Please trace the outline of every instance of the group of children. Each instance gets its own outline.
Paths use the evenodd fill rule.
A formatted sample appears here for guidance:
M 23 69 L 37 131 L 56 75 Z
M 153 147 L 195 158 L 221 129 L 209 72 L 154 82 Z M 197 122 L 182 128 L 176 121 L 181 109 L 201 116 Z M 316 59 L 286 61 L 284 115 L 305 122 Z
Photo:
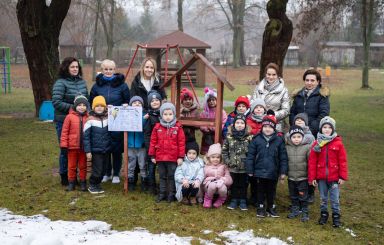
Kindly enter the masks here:
M 279 217 L 275 205 L 277 183 L 287 178 L 291 204 L 291 209 L 287 218 L 301 217 L 302 222 L 309 221 L 307 196 L 309 185 L 318 186 L 321 198 L 321 216 L 318 224 L 326 224 L 328 217 L 327 205 L 329 192 L 332 208 L 333 226 L 340 227 L 339 187 L 347 178 L 347 166 L 346 153 L 340 137 L 336 134 L 336 122 L 330 117 L 321 118 L 317 140 L 313 137 L 308 127 L 308 119 L 305 113 L 298 114 L 295 118 L 294 123 L 285 136 L 276 131 L 277 121 L 273 111 L 267 109 L 264 101 L 256 98 L 251 104 L 247 96 L 240 96 L 235 102 L 235 110 L 228 115 L 223 110 L 223 143 L 214 143 L 214 128 L 206 127 L 197 128 L 189 126 L 184 127 L 177 121 L 175 105 L 168 102 L 163 103 L 159 92 L 151 91 L 148 95 L 149 110 L 143 112 L 143 132 L 129 133 L 129 163 L 128 180 L 133 188 L 135 167 L 138 162 L 142 182 L 152 189 L 156 188 L 155 172 L 157 165 L 159 176 L 159 189 L 156 202 L 166 201 L 171 202 L 176 200 L 189 205 L 202 202 L 204 208 L 221 207 L 229 196 L 228 209 L 234 209 L 238 207 L 242 210 L 247 210 L 247 192 L 249 183 L 251 187 L 250 202 L 257 206 L 257 217 Z M 89 182 L 89 193 L 102 193 L 101 182 L 108 157 L 110 138 L 107 123 L 107 106 L 102 96 L 94 97 L 91 113 L 87 113 L 88 103 L 85 97 L 79 96 L 75 99 L 73 108 L 65 120 L 61 140 L 61 147 L 68 149 L 69 167 L 69 183 L 68 190 L 74 190 L 76 175 L 76 163 L 78 162 L 81 190 L 86 191 L 86 159 L 92 160 L 92 172 Z M 204 107 L 199 116 L 198 108 L 191 91 L 185 88 L 181 92 L 181 117 L 215 118 L 217 92 L 209 88 L 205 88 Z M 135 96 L 130 99 L 130 106 L 143 106 L 142 97 Z M 195 133 L 198 128 L 203 132 L 201 150 L 197 143 Z M 204 155 L 204 160 L 199 157 L 199 153 Z

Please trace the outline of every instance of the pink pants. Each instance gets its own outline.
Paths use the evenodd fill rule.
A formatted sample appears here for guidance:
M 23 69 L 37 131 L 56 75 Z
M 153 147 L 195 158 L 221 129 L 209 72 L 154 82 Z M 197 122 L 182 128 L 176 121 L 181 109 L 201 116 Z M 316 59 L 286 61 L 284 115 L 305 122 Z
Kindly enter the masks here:
M 211 182 L 207 184 L 204 189 L 206 194 L 209 196 L 207 197 L 213 198 L 213 195 L 217 192 L 220 197 L 224 197 L 224 199 L 227 195 L 228 189 L 227 191 L 227 187 L 224 183 L 220 188 L 216 186 L 219 185 L 215 182 Z

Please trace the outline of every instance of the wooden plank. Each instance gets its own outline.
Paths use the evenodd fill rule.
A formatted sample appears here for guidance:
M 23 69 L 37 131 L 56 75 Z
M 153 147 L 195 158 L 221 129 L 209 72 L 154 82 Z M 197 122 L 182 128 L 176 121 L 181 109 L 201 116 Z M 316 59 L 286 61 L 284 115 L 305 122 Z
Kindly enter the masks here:
M 217 78 L 217 101 L 215 119 L 215 143 L 217 143 L 221 142 L 222 130 L 222 126 L 223 106 L 223 96 L 224 88 L 223 84 L 219 78 Z
M 176 108 L 176 118 L 179 118 L 180 116 L 180 108 L 181 104 L 180 106 L 181 101 L 180 101 L 181 85 L 181 77 L 179 74 L 176 78 L 177 82 L 176 95 L 176 104 L 175 102 Z
M 198 58 L 195 54 L 183 67 L 178 70 L 178 72 L 176 72 L 173 76 L 163 83 L 163 85 L 159 88 L 163 88 L 165 87 L 171 82 L 173 78 L 180 74 L 184 73 Z
M 171 90 L 171 101 L 175 106 L 176 98 L 176 86 L 177 80 L 176 82 L 176 77 L 172 77 Z
M 215 122 L 213 120 L 207 121 L 209 120 L 195 119 L 197 120 L 185 119 L 179 119 L 178 121 L 184 126 L 188 126 L 199 127 L 204 126 L 213 127 L 215 126 Z

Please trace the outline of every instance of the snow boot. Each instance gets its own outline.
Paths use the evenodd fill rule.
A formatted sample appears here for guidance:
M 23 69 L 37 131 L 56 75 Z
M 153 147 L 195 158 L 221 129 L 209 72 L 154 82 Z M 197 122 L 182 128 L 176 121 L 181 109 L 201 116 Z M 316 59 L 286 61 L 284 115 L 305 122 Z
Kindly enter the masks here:
M 246 199 L 240 199 L 240 203 L 239 204 L 240 210 L 245 211 L 247 211 L 248 210 L 247 205 Z
M 319 221 L 318 219 L 318 224 L 321 225 L 323 225 L 327 223 L 329 214 L 328 213 L 327 211 L 322 211 L 321 214 Z
M 183 197 L 181 203 L 182 201 L 182 204 L 186 205 L 190 205 L 190 200 L 189 202 L 188 197 L 185 196 Z
M 276 206 L 274 204 L 272 207 L 267 209 L 267 212 L 268 216 L 273 217 L 271 218 L 276 218 L 280 217 L 276 210 Z
M 224 203 L 226 199 L 226 195 L 225 197 L 219 196 L 213 204 L 214 207 L 217 208 L 221 207 Z
M 232 210 L 236 208 L 237 206 L 238 200 L 236 199 L 231 199 L 231 200 L 230 204 L 226 207 L 231 210 Z
M 61 185 L 64 186 L 68 186 L 69 182 L 68 181 L 68 177 L 67 173 L 62 173 L 64 174 L 60 174 L 61 180 Z
M 80 190 L 84 192 L 87 191 L 86 180 L 82 181 L 80 181 Z
M 302 222 L 306 222 L 309 221 L 309 212 L 307 207 L 303 207 L 302 209 L 302 213 L 301 220 Z
M 206 193 L 204 196 L 204 200 L 203 207 L 206 208 L 211 208 L 212 206 L 212 197 L 209 197 Z
M 341 220 L 340 222 L 341 215 L 336 213 L 333 213 L 332 215 L 333 223 L 333 227 L 336 228 L 337 228 L 341 226 Z
M 291 207 L 291 211 L 287 216 L 287 218 L 292 219 L 300 215 L 299 207 L 297 206 L 293 206 Z
M 266 212 L 263 204 L 260 204 L 257 208 L 256 216 L 262 218 L 266 217 Z
M 75 185 L 76 187 L 75 181 L 69 181 L 69 183 L 66 190 L 69 191 L 74 191 L 75 189 Z

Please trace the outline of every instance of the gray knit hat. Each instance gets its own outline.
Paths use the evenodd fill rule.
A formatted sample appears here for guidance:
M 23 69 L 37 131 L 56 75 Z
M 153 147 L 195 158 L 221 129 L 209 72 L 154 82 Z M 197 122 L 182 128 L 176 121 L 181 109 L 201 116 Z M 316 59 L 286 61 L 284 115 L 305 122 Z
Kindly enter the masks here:
M 134 96 L 130 99 L 129 103 L 130 107 L 133 103 L 133 102 L 138 101 L 143 105 L 144 105 L 143 99 L 139 96 Z
M 147 100 L 149 104 L 151 103 L 152 99 L 157 99 L 161 101 L 162 101 L 162 98 L 159 92 L 155 90 L 152 90 L 148 92 L 148 95 Z
M 324 124 L 326 124 L 330 125 L 332 128 L 334 133 L 336 130 L 336 121 L 332 118 L 328 116 L 327 116 L 323 118 L 322 118 L 319 125 L 319 130 L 321 133 L 322 126 L 323 128 Z
M 259 105 L 263 107 L 264 107 L 265 112 L 267 111 L 265 102 L 264 100 L 260 98 L 256 98 L 251 104 L 251 112 L 252 114 L 254 110 L 257 105 Z
M 76 110 L 76 107 L 80 104 L 82 103 L 86 105 L 87 109 L 87 111 L 90 107 L 88 100 L 84 95 L 79 95 L 75 97 L 74 102 L 73 108 Z
M 164 111 L 169 109 L 172 110 L 173 113 L 176 118 L 176 110 L 175 106 L 171 103 L 169 102 L 165 102 L 167 103 L 162 104 L 160 108 L 160 116 L 162 116 Z
M 297 114 L 294 118 L 294 122 L 293 120 L 294 123 L 298 118 L 302 119 L 305 123 L 306 126 L 308 126 L 308 115 L 305 113 L 301 113 Z

